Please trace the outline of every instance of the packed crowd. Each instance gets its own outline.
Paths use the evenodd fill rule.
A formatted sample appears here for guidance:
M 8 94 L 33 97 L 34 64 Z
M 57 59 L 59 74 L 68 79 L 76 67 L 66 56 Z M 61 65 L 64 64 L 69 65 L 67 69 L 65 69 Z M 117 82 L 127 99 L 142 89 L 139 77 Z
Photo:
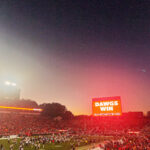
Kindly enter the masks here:
M 120 150 L 133 149 L 150 150 L 150 119 L 132 119 L 132 122 L 129 117 L 127 122 L 126 118 L 121 119 L 117 118 L 113 118 L 108 119 L 104 118 L 99 119 L 97 118 L 76 118 L 72 120 L 64 121 L 54 121 L 44 117 L 38 116 L 23 115 L 13 114 L 0 114 L 0 136 L 17 135 L 22 139 L 19 144 L 20 150 L 23 150 L 25 145 L 26 146 L 37 149 L 44 148 L 46 143 L 64 143 L 69 142 L 73 150 L 76 147 L 92 143 L 99 143 L 99 149 L 104 150 L 118 149 Z M 98 138 L 93 139 L 89 138 L 91 136 L 107 136 L 111 137 L 103 141 Z M 10 145 L 10 149 L 13 150 L 14 144 L 15 146 L 15 141 Z M 32 135 L 36 135 L 36 137 L 30 136 Z
M 46 134 L 50 133 L 54 130 L 54 126 L 53 122 L 52 122 L 48 119 L 43 117 L 35 116 L 25 116 L 14 114 L 1 114 L 0 119 L 0 135 L 20 135 L 42 134 Z
M 103 139 L 97 138 L 90 138 L 90 136 L 86 136 L 82 134 L 73 133 L 72 131 L 68 131 L 59 133 L 52 133 L 48 135 L 40 135 L 35 137 L 31 136 L 27 136 L 21 137 L 21 139 L 19 143 L 19 150 L 24 150 L 24 148 L 29 148 L 38 150 L 39 149 L 45 149 L 46 145 L 49 144 L 58 144 L 67 143 L 69 144 L 71 149 L 73 150 L 77 147 L 94 143 L 96 144 L 90 150 L 135 150 L 150 150 L 150 132 L 146 132 L 144 130 L 140 130 L 139 132 L 134 132 L 123 135 L 115 135 L 108 137 L 104 137 Z M 18 142 L 15 138 L 12 143 L 11 141 L 10 148 L 10 150 L 14 150 L 13 149 L 17 144 L 18 146 Z M 145 127 L 148 129 L 150 131 L 150 129 L 149 127 Z M 8 140 L 8 143 L 10 143 L 10 140 Z
M 53 134 L 51 135 L 46 136 L 42 135 L 44 136 L 28 137 L 30 136 L 26 137 L 22 137 L 19 143 L 19 150 L 24 150 L 25 147 L 29 147 L 28 148 L 39 150 L 38 149 L 42 148 L 44 149 L 46 144 L 56 143 L 59 144 L 57 143 L 62 143 L 70 141 L 70 139 L 69 135 L 61 134 Z M 17 144 L 18 146 L 18 142 L 15 138 L 10 145 L 10 150 L 14 150 L 13 149 Z
M 132 150 L 130 149 L 135 150 L 150 150 L 150 136 L 147 136 L 143 134 L 139 134 L 141 135 L 134 135 L 118 136 L 120 137 L 115 136 L 110 140 L 109 141 L 105 141 L 105 143 L 99 145 L 100 149 L 103 150 L 101 149 L 112 150 Z

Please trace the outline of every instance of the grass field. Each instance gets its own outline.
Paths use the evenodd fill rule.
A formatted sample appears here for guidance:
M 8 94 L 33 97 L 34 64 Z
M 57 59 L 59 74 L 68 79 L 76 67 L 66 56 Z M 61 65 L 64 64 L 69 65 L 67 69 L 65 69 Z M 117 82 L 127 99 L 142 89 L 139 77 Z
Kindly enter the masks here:
M 71 147 L 69 142 L 65 142 L 67 143 L 55 144 L 45 144 L 44 149 L 41 144 L 41 148 L 39 149 L 44 150 L 70 150 Z M 8 140 L 2 140 L 1 139 L 0 144 L 3 144 L 5 150 L 10 150 L 10 144 L 14 143 L 12 141 L 11 140 L 9 145 Z M 13 150 L 19 150 L 19 145 L 20 141 L 18 138 L 17 143 L 18 144 L 14 144 L 14 146 Z M 35 147 L 29 146 L 24 146 L 24 150 L 35 150 Z
M 74 143 L 72 144 L 76 146 L 74 147 L 78 147 L 78 149 L 82 149 L 82 147 L 87 147 L 89 145 L 94 144 L 90 142 L 89 144 L 89 141 L 92 140 L 96 143 L 101 142 L 105 140 L 111 138 L 109 137 L 97 136 L 93 136 L 91 137 L 87 137 L 86 136 L 86 140 L 81 140 L 85 138 L 85 137 L 80 137 L 80 139 L 81 141 L 79 146 L 77 146 L 77 143 L 75 139 L 71 140 L 73 141 L 62 143 L 47 143 L 44 145 L 44 149 L 42 145 L 41 144 L 40 150 L 70 150 L 71 148 L 71 143 Z M 17 139 L 15 143 L 15 145 L 14 142 L 14 140 L 10 140 L 10 143 L 8 143 L 8 140 L 0 140 L 0 144 L 3 144 L 4 148 L 4 150 L 10 150 L 10 144 L 11 144 L 14 144 L 14 148 L 13 146 L 13 150 L 19 150 L 20 140 L 21 139 Z M 34 147 L 30 145 L 28 146 L 24 146 L 24 150 L 35 150 L 35 147 Z
M 45 144 L 45 146 L 43 149 L 41 145 L 41 147 L 40 150 L 70 150 L 71 148 L 70 143 L 63 143 L 61 144 Z M 4 150 L 10 150 L 10 144 L 8 144 L 8 140 L 2 140 L 1 139 L 0 144 L 3 144 L 4 148 Z M 19 150 L 19 146 L 20 140 L 18 140 L 17 144 L 14 144 L 14 146 L 13 150 Z M 35 147 L 29 146 L 24 146 L 24 150 L 35 150 Z

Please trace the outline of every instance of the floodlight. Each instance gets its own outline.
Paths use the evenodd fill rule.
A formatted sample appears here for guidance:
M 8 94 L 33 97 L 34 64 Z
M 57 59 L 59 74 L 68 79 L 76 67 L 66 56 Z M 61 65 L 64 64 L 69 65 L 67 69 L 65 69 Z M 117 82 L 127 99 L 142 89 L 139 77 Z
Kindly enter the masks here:
M 11 84 L 8 80 L 7 82 L 6 80 L 5 85 L 10 85 Z
M 16 83 L 11 83 L 12 86 L 16 86 Z

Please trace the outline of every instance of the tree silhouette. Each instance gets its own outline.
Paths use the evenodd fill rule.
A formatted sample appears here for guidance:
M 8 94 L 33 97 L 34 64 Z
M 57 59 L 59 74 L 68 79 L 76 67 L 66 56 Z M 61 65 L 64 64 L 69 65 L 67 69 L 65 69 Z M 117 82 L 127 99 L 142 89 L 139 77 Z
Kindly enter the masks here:
M 41 114 L 41 115 L 46 116 L 52 118 L 58 117 L 59 116 L 63 118 L 64 119 L 70 119 L 74 116 L 73 115 L 70 111 L 67 111 L 66 107 L 64 105 L 57 103 L 43 103 L 45 104 L 41 104 L 39 107 L 43 109 L 42 113 Z

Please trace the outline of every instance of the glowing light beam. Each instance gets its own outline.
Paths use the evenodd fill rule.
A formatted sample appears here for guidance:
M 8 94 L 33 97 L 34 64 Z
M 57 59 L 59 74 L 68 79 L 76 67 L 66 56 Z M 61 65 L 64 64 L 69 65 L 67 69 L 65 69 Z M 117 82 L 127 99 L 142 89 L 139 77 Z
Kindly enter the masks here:
M 22 110 L 33 111 L 37 111 L 41 112 L 42 110 L 43 109 L 32 108 L 28 108 L 14 107 L 10 107 L 4 106 L 0 106 L 0 108 L 13 109 L 18 110 Z

